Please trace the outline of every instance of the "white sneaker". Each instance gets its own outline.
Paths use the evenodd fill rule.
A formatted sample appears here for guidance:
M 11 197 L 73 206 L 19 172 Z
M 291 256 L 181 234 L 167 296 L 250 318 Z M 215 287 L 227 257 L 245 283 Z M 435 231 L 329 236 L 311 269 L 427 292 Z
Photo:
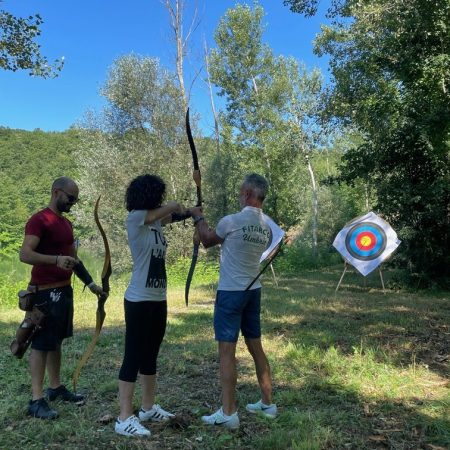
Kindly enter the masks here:
M 239 419 L 237 411 L 231 415 L 227 415 L 224 413 L 222 408 L 221 408 L 213 414 L 208 416 L 202 416 L 201 419 L 205 424 L 222 426 L 231 429 L 237 429 L 239 426 Z
M 139 419 L 142 421 L 153 421 L 158 422 L 167 421 L 171 418 L 175 417 L 175 415 L 164 410 L 158 404 L 154 404 L 150 410 L 145 410 L 141 407 L 139 414 Z
M 258 402 L 251 404 L 247 404 L 246 409 L 249 412 L 253 414 L 260 413 L 269 418 L 275 418 L 277 415 L 277 408 L 276 404 L 267 405 L 263 403 L 260 399 Z
M 150 436 L 151 434 L 150 430 L 141 425 L 138 418 L 134 415 L 133 415 L 122 421 L 118 418 L 116 419 L 115 426 L 115 432 L 122 435 L 127 436 Z

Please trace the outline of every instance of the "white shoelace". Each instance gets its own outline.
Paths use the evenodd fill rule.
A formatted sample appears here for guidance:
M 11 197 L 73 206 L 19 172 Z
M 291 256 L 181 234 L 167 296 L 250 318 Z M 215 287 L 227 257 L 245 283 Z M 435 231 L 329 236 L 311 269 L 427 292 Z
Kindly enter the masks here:
M 136 434 L 137 432 L 141 432 L 145 430 L 146 430 L 140 423 L 138 418 L 135 415 L 127 420 L 129 422 L 127 426 L 125 427 L 124 431 L 131 434 Z

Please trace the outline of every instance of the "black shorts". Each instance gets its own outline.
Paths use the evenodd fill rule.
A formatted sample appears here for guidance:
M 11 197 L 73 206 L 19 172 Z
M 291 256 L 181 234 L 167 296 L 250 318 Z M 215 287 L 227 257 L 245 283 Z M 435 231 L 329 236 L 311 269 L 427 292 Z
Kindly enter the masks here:
M 71 285 L 62 287 L 48 289 L 36 292 L 34 303 L 46 316 L 43 328 L 37 332 L 34 336 L 31 344 L 31 348 L 42 351 L 53 351 L 57 349 L 64 339 L 73 335 L 73 291 Z

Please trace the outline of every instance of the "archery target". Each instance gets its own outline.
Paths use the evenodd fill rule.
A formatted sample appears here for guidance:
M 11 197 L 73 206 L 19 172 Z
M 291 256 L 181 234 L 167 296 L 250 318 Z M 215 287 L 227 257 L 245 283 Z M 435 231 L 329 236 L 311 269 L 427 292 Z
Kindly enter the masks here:
M 337 235 L 333 243 L 333 245 L 346 261 L 355 267 L 359 272 L 365 276 L 371 272 L 393 253 L 400 243 L 395 232 L 388 223 L 371 211 L 365 215 L 357 218 L 348 223 Z
M 349 253 L 355 258 L 365 261 L 369 261 L 378 258 L 384 251 L 386 247 L 386 235 L 383 229 L 375 223 L 371 222 L 366 222 L 357 224 L 350 229 L 346 237 L 345 245 Z

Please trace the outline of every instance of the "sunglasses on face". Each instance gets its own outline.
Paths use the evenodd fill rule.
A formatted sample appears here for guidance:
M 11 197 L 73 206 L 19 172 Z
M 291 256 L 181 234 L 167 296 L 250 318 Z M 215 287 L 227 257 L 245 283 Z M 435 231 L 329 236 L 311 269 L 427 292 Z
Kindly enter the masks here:
M 70 203 L 74 204 L 78 202 L 78 197 L 67 193 L 67 192 L 62 189 L 57 189 L 59 190 L 65 194 L 69 202 Z

